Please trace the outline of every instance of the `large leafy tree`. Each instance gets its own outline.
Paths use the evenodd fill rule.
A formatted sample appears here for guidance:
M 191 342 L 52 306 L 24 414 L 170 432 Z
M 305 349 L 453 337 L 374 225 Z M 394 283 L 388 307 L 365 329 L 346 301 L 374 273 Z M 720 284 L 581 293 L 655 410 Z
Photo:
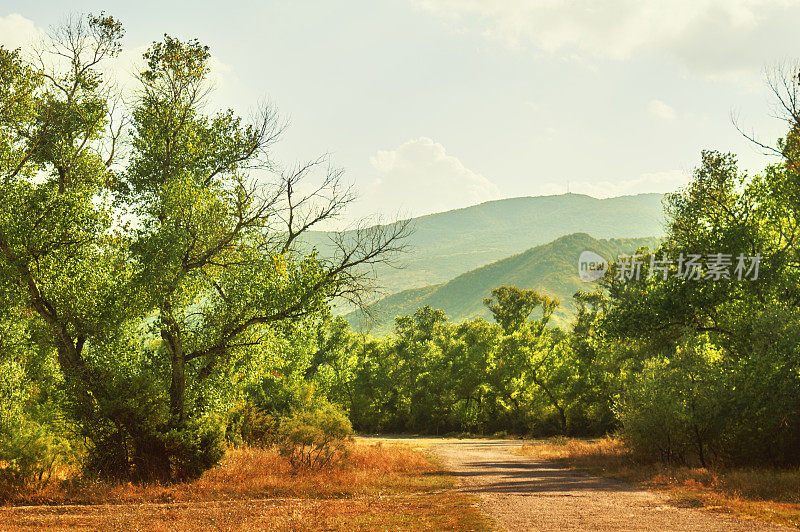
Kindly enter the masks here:
M 775 87 L 790 129 L 775 151 L 781 159 L 759 175 L 749 176 L 739 170 L 733 155 L 706 151 L 689 187 L 666 198 L 670 222 L 667 240 L 655 253 L 656 258 L 671 257 L 674 263 L 666 279 L 661 272 L 649 272 L 647 257 L 641 279 L 612 279 L 614 267 L 607 281 L 613 305 L 605 317 L 605 331 L 621 341 L 626 351 L 656 373 L 653 381 L 685 386 L 676 392 L 684 401 L 676 403 L 671 419 L 697 419 L 698 402 L 687 398 L 697 397 L 701 386 L 717 390 L 714 404 L 718 411 L 700 417 L 717 420 L 704 426 L 697 423 L 687 425 L 695 452 L 703 463 L 710 457 L 726 461 L 787 463 L 797 461 L 795 450 L 800 440 L 800 356 L 796 341 L 800 328 L 797 303 L 800 299 L 798 231 L 800 224 L 797 195 L 799 175 L 797 161 L 798 117 L 796 97 L 800 81 L 794 73 Z M 722 252 L 731 260 L 727 275 L 719 276 L 703 266 L 698 280 L 677 270 L 682 258 L 699 255 L 706 258 Z M 676 380 L 673 375 L 684 375 L 688 352 L 693 352 L 692 367 L 707 366 L 703 378 Z M 663 408 L 663 404 L 639 404 L 633 401 L 631 408 Z M 710 385 L 706 374 L 715 376 Z
M 26 322 L 30 337 L 37 342 L 40 351 L 53 351 L 66 378 L 75 415 L 91 417 L 114 395 L 107 385 L 103 367 L 91 365 L 87 357 L 88 347 L 113 343 L 132 308 L 124 304 L 120 289 L 129 269 L 122 259 L 124 245 L 113 227 L 106 186 L 114 174 L 114 149 L 120 129 L 112 130 L 107 89 L 95 67 L 118 53 L 122 27 L 111 17 L 100 16 L 62 29 L 51 34 L 51 46 L 31 59 L 24 59 L 20 51 L 0 50 L 2 66 L 0 160 L 0 284 L 6 313 L 37 317 Z M 106 418 L 122 425 L 124 420 L 111 411 Z
M 565 433 L 567 429 L 567 417 L 558 382 L 563 380 L 563 375 L 559 375 L 562 368 L 560 353 L 564 336 L 561 330 L 548 328 L 551 317 L 560 302 L 545 295 L 511 286 L 502 286 L 491 290 L 491 297 L 484 300 L 484 304 L 490 309 L 504 333 L 498 349 L 498 360 L 492 376 L 494 387 L 504 400 L 518 410 L 522 407 L 521 399 L 530 394 L 532 388 L 540 391 L 557 414 L 560 432 Z M 533 312 L 538 310 L 540 317 L 532 317 Z
M 49 48 L 26 61 L 19 52 L 0 49 L 0 130 L 0 184 L 4 201 L 0 207 L 0 287 L 4 308 L 34 314 L 28 330 L 43 352 L 53 351 L 69 386 L 72 414 L 95 445 L 90 466 L 108 475 L 167 479 L 195 475 L 219 459 L 219 424 L 213 416 L 224 412 L 225 391 L 270 360 L 266 354 L 301 321 L 324 315 L 334 297 L 357 299 L 367 287 L 373 265 L 388 260 L 408 230 L 402 223 L 331 234 L 332 242 L 323 256 L 306 243 L 305 233 L 341 213 L 353 196 L 337 169 L 330 168 L 324 158 L 285 171 L 272 160 L 269 149 L 284 128 L 272 108 L 264 108 L 250 124 L 229 111 L 206 114 L 209 50 L 196 41 L 183 42 L 168 36 L 148 49 L 134 100 L 128 111 L 120 112 L 99 66 L 120 53 L 123 28 L 113 17 L 102 16 L 73 21 L 53 33 Z M 121 159 L 120 113 L 131 123 L 129 152 Z M 315 187 L 300 182 L 314 176 Z

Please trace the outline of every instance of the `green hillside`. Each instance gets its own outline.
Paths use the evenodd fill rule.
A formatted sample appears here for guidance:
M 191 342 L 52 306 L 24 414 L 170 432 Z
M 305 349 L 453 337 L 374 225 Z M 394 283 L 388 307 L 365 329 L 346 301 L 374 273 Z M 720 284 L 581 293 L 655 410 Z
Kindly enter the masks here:
M 654 248 L 658 243 L 658 238 L 614 239 L 596 239 L 585 233 L 577 233 L 562 237 L 550 243 L 532 248 L 522 253 L 492 263 L 460 275 L 445 283 L 407 290 L 387 296 L 369 307 L 375 321 L 366 318 L 361 312 L 351 312 L 346 317 L 354 327 L 380 336 L 392 330 L 395 316 L 412 314 L 417 308 L 425 305 L 444 310 L 452 321 L 461 321 L 478 316 L 489 318 L 490 314 L 482 304 L 483 298 L 488 296 L 492 288 L 505 284 L 538 291 L 561 300 L 561 305 L 554 315 L 556 324 L 566 324 L 574 312 L 572 296 L 576 291 L 590 289 L 593 285 L 582 282 L 578 276 L 578 257 L 584 250 L 590 250 L 610 260 L 622 254 L 630 253 L 643 246 Z
M 413 234 L 408 240 L 409 251 L 398 260 L 397 268 L 381 267 L 378 272 L 379 285 L 388 293 L 446 282 L 463 273 L 572 233 L 585 232 L 599 238 L 626 238 L 660 236 L 664 235 L 662 194 L 644 194 L 603 199 L 577 194 L 565 194 L 553 196 L 521 197 L 488 202 L 465 208 L 420 217 L 412 220 Z M 307 240 L 324 252 L 328 238 L 325 232 L 311 234 Z

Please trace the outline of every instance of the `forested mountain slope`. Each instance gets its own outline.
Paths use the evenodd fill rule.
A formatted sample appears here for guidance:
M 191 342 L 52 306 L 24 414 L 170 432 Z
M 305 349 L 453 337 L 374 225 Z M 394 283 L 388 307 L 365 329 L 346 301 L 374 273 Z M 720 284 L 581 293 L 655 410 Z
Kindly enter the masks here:
M 565 194 L 553 196 L 522 197 L 492 201 L 469 207 L 415 218 L 410 220 L 414 233 L 407 239 L 408 251 L 397 260 L 397 268 L 383 266 L 378 269 L 378 283 L 385 293 L 389 294 L 403 290 L 447 282 L 461 274 L 570 234 L 583 232 L 600 239 L 662 236 L 664 232 L 662 194 L 644 194 L 603 199 L 577 194 Z M 315 231 L 306 240 L 325 252 L 329 234 Z
M 585 250 L 592 251 L 611 261 L 622 254 L 631 253 L 643 245 L 652 249 L 658 245 L 658 238 L 614 239 L 597 239 L 585 233 L 577 233 L 559 238 L 552 242 L 532 248 L 524 252 L 464 273 L 447 282 L 403 291 L 383 298 L 369 307 L 374 320 L 368 318 L 358 311 L 349 313 L 346 317 L 356 328 L 379 335 L 392 331 L 395 316 L 412 314 L 417 308 L 427 305 L 444 311 L 452 321 L 462 321 L 478 316 L 490 318 L 490 314 L 481 301 L 488 296 L 492 288 L 505 284 L 538 291 L 560 300 L 562 304 L 554 314 L 554 323 L 565 325 L 574 312 L 572 296 L 577 290 L 593 290 L 594 284 L 582 282 L 578 276 L 578 257 Z

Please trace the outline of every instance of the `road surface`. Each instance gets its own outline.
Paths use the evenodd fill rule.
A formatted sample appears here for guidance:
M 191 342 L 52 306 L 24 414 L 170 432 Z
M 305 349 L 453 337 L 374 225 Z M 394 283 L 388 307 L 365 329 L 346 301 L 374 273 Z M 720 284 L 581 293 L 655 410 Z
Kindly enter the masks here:
M 691 530 L 747 531 L 794 530 L 751 520 L 689 508 L 681 508 L 670 502 L 668 496 L 610 480 L 579 473 L 554 463 L 512 453 L 521 446 L 519 441 L 425 438 L 407 441 L 412 444 L 429 448 L 438 456 L 442 464 L 459 479 L 459 490 L 476 495 L 480 509 L 495 520 L 501 529 L 516 531 L 604 530 L 684 531 Z

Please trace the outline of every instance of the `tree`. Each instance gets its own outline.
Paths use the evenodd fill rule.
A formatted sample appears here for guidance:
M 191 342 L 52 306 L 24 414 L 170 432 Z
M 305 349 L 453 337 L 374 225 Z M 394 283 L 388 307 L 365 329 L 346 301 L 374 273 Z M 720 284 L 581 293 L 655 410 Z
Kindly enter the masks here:
M 0 149 L 4 205 L 0 207 L 0 266 L 5 300 L 36 312 L 34 328 L 44 350 L 51 345 L 71 389 L 72 413 L 95 444 L 92 466 L 107 475 L 167 479 L 197 475 L 218 460 L 220 423 L 213 417 L 224 412 L 222 383 L 235 368 L 258 367 L 275 336 L 290 330 L 293 324 L 325 314 L 333 298 L 357 300 L 369 286 L 374 265 L 388 261 L 401 247 L 409 226 L 403 223 L 360 228 L 331 236 L 333 251 L 324 255 L 303 242 L 306 234 L 323 222 L 339 215 L 354 195 L 342 182 L 342 172 L 321 158 L 285 171 L 270 159 L 270 148 L 284 128 L 273 109 L 265 107 L 249 125 L 229 110 L 210 115 L 203 114 L 210 50 L 196 41 L 183 42 L 168 36 L 145 52 L 146 67 L 139 75 L 140 89 L 130 113 L 132 127 L 129 157 L 117 162 L 121 129 L 112 126 L 116 112 L 99 65 L 119 53 L 122 26 L 106 15 L 74 21 L 54 33 L 51 54 L 66 60 L 64 69 L 51 68 L 42 52 L 38 64 L 22 60 L 19 53 L 0 49 L 3 140 Z M 320 169 L 324 175 L 309 193 L 300 193 L 301 183 Z M 128 224 L 115 222 L 115 214 L 127 216 Z
M 85 352 L 113 344 L 122 333 L 122 325 L 134 310 L 124 304 L 119 287 L 130 270 L 123 262 L 124 244 L 113 228 L 106 186 L 113 179 L 115 160 L 113 147 L 119 132 L 106 130 L 110 124 L 107 88 L 96 68 L 102 61 L 118 54 L 122 28 L 113 17 L 102 16 L 80 21 L 52 33 L 50 48 L 28 61 L 17 51 L 0 50 L 2 73 L 0 136 L 0 184 L 3 201 L 0 207 L 0 274 L 5 312 L 31 313 L 37 317 L 26 324 L 30 337 L 38 343 L 40 351 L 54 351 L 70 394 L 73 414 L 84 419 L 93 418 L 114 395 L 109 389 L 104 367 L 90 364 Z M 127 420 L 118 412 L 109 412 L 106 417 L 110 423 L 124 424 Z
M 557 412 L 560 430 L 565 433 L 567 429 L 567 421 L 565 409 L 556 391 L 553 380 L 560 366 L 558 353 L 564 337 L 560 330 L 547 328 L 550 319 L 559 302 L 532 290 L 522 290 L 516 287 L 502 286 L 492 290 L 492 297 L 484 299 L 484 303 L 492 312 L 497 323 L 502 327 L 504 334 L 499 347 L 499 360 L 496 372 L 496 388 L 516 409 L 520 409 L 520 402 L 517 396 L 520 390 L 532 385 L 541 390 L 551 405 Z M 530 315 L 537 307 L 541 307 L 541 317 L 529 320 Z
M 627 369 L 628 362 L 623 345 L 608 338 L 603 323 L 611 300 L 600 290 L 590 293 L 579 291 L 574 296 L 578 312 L 573 322 L 568 341 L 570 362 L 574 369 L 568 391 L 569 415 L 572 421 L 573 431 L 588 434 L 605 434 L 619 427 L 615 412 L 616 400 L 623 388 L 622 376 Z
M 537 307 L 541 307 L 543 316 L 539 323 L 542 327 L 546 326 L 553 312 L 558 305 L 558 301 L 539 294 L 533 290 L 524 290 L 511 286 L 501 286 L 491 290 L 492 297 L 483 299 L 484 304 L 492 313 L 495 320 L 503 329 L 506 334 L 510 334 L 515 331 L 526 322 L 530 315 Z
M 799 392 L 800 356 L 795 339 L 800 328 L 797 304 L 800 300 L 798 232 L 800 213 L 797 192 L 800 179 L 797 162 L 798 115 L 796 101 L 800 81 L 795 74 L 774 85 L 790 129 L 774 150 L 782 159 L 754 177 L 739 171 L 734 155 L 706 151 L 690 185 L 666 198 L 670 222 L 667 239 L 654 254 L 660 259 L 664 254 L 676 261 L 668 276 L 648 275 L 647 257 L 642 279 L 614 279 L 614 265 L 606 281 L 612 301 L 604 319 L 604 331 L 637 361 L 629 380 L 634 381 L 642 367 L 652 371 L 654 382 L 671 383 L 686 397 L 703 397 L 673 410 L 691 421 L 684 423 L 684 441 L 692 442 L 701 462 L 707 460 L 709 448 L 719 460 L 731 463 L 797 463 L 796 447 L 800 442 L 800 398 Z M 727 275 L 712 279 L 706 266 L 700 270 L 701 281 L 679 274 L 677 259 L 694 255 L 708 256 L 721 253 L 727 255 L 732 264 Z M 685 344 L 703 344 L 702 353 L 721 353 L 711 372 L 695 372 L 696 366 L 708 365 L 703 358 L 689 359 L 681 350 Z M 627 386 L 639 394 L 631 404 L 647 405 L 655 402 L 637 386 Z M 642 427 L 642 416 L 628 408 L 624 416 Z M 701 405 L 707 400 L 720 411 L 708 416 L 712 408 Z M 714 397 L 694 393 L 700 385 Z M 714 418 L 713 425 L 696 420 Z

